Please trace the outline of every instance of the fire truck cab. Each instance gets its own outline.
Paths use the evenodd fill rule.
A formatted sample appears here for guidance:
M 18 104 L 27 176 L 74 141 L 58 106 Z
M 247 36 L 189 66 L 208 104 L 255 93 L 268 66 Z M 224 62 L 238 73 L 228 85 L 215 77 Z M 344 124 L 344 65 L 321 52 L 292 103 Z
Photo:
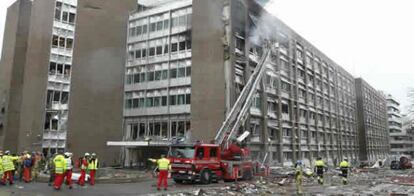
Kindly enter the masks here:
M 169 158 L 171 162 L 171 172 L 173 180 L 177 183 L 190 182 L 199 182 L 203 184 L 207 184 L 221 180 L 228 181 L 242 179 L 251 179 L 253 175 L 253 166 L 251 161 L 247 160 L 243 160 L 242 156 L 235 156 L 237 158 L 223 159 L 223 154 L 227 154 L 227 157 L 231 157 L 229 152 L 222 152 L 220 146 L 216 144 L 203 144 L 199 143 L 194 145 L 188 144 L 184 144 L 172 145 L 169 152 Z

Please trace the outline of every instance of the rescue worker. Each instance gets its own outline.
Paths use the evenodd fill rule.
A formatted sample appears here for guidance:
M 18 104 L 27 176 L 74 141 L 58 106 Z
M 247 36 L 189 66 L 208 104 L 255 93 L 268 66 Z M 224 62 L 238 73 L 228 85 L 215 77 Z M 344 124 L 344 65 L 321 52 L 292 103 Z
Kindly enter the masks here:
M 88 160 L 90 155 L 89 153 L 85 153 L 83 157 L 81 157 L 78 161 L 78 167 L 80 168 L 80 172 L 81 172 L 80 176 L 78 180 L 78 184 L 81 186 L 84 186 L 85 183 L 86 171 L 88 167 Z
M 42 159 L 42 157 L 40 153 L 36 152 L 32 152 L 32 162 L 31 179 L 32 181 L 37 179 L 38 176 L 40 171 L 41 166 L 40 166 Z
M 327 167 L 321 157 L 318 157 L 315 163 L 315 165 L 314 172 L 316 173 L 318 181 L 318 183 L 322 185 L 324 182 L 324 169 L 325 171 Z
M 342 175 L 342 182 L 345 186 L 348 182 L 348 178 L 347 180 L 348 174 L 348 170 L 350 170 L 350 165 L 347 158 L 343 158 L 345 159 L 340 163 L 340 168 L 342 172 L 341 177 Z
M 170 161 L 167 159 L 166 159 L 164 154 L 162 154 L 161 157 L 162 158 L 157 160 L 155 159 L 147 159 L 150 161 L 157 164 L 158 170 L 159 168 L 159 173 L 157 186 L 157 190 L 161 190 L 161 185 L 163 182 L 164 188 L 164 190 L 167 190 L 168 186 L 168 181 L 167 183 L 168 177 L 168 173 L 171 168 Z
M 54 181 L 55 177 L 55 166 L 53 162 L 54 158 L 55 158 L 56 154 L 53 154 L 49 159 L 47 164 L 47 168 L 49 172 L 49 180 L 48 185 L 51 186 Z
M 2 180 L 2 182 L 5 186 L 7 179 L 9 179 L 9 184 L 12 185 L 13 183 L 13 178 L 14 176 L 13 171 L 15 170 L 14 161 L 15 161 L 19 158 L 18 157 L 10 155 L 10 151 L 9 150 L 5 151 L 5 155 L 2 158 L 2 163 L 4 172 Z
M 92 184 L 92 187 L 95 183 L 95 178 L 96 172 L 98 168 L 98 160 L 95 153 L 92 153 L 90 158 L 88 162 L 88 168 L 90 177 L 90 181 L 89 182 L 91 186 Z
M 17 160 L 15 162 L 15 167 L 16 171 L 15 172 L 12 173 L 14 174 L 16 172 L 18 177 L 19 182 L 20 181 L 23 181 L 24 173 L 24 163 L 26 151 L 23 152 L 19 154 L 21 155 L 19 155 Z
M 297 194 L 302 194 L 303 192 L 302 188 L 303 178 L 303 169 L 302 162 L 299 160 L 298 160 L 295 165 L 295 181 L 297 190 Z
M 65 157 L 64 157 L 62 152 L 60 150 L 58 154 L 53 160 L 53 161 L 55 168 L 54 190 L 59 190 L 63 182 L 66 169 L 66 162 Z
M 72 153 L 68 152 L 65 153 L 66 167 L 65 177 L 66 179 L 66 185 L 69 186 L 69 189 L 72 189 L 72 172 L 73 166 Z
M 25 154 L 23 157 L 23 181 L 26 183 L 30 182 L 31 178 L 31 174 L 32 160 L 30 155 L 29 154 Z

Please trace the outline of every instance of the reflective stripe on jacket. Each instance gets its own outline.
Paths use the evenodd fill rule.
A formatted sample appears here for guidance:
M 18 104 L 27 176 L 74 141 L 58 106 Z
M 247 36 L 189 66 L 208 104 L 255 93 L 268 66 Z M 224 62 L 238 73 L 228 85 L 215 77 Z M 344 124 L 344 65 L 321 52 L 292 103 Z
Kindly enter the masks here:
M 88 161 L 88 170 L 97 170 L 98 168 L 98 159 L 92 159 Z
M 66 162 L 66 169 L 68 170 L 72 170 L 73 168 L 73 163 L 71 158 L 65 158 Z
M 66 161 L 63 155 L 57 155 L 53 160 L 55 167 L 55 173 L 58 174 L 63 174 L 65 172 L 66 168 Z
M 170 161 L 168 159 L 164 158 L 160 159 L 158 159 L 156 163 L 158 164 L 159 171 L 160 170 L 167 170 L 169 169 Z

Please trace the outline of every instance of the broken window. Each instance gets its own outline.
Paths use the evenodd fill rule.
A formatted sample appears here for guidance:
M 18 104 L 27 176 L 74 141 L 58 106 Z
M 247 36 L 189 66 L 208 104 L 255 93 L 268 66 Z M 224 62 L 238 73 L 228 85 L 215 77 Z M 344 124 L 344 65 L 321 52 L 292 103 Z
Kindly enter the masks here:
M 149 56 L 154 56 L 155 54 L 155 47 L 151 47 L 150 49 L 149 47 Z
M 151 23 L 150 26 L 150 32 L 152 32 L 156 31 L 156 23 Z
M 142 49 L 142 58 L 146 57 L 147 52 L 146 49 Z
M 161 136 L 164 137 L 168 137 L 168 123 L 166 122 L 162 122 L 161 125 Z
M 66 48 L 68 49 L 72 49 L 73 45 L 73 39 L 69 38 L 67 38 L 66 41 Z
M 157 46 L 156 49 L 156 53 L 157 55 L 161 55 L 162 53 L 162 46 Z
M 63 104 L 67 104 L 68 102 L 69 97 L 69 93 L 67 92 L 62 92 L 61 97 L 62 95 L 61 102 Z
M 155 74 L 155 79 L 156 81 L 161 80 L 161 78 L 162 72 L 160 71 L 156 71 Z
M 187 105 L 191 104 L 191 94 L 186 94 L 186 103 Z
M 185 50 L 186 42 L 184 41 L 180 42 L 179 43 L 179 50 L 181 51 Z
M 172 43 L 171 46 L 171 52 L 177 52 L 178 48 L 178 43 Z
M 60 92 L 58 91 L 54 91 L 53 101 L 55 102 L 59 102 L 60 100 Z
M 159 31 L 163 29 L 163 21 L 159 21 L 158 23 L 157 21 L 157 31 Z
M 58 130 L 58 120 L 56 119 L 52 119 L 51 122 L 51 129 L 54 130 Z
M 74 23 L 75 21 L 75 14 L 73 13 L 69 13 L 69 23 Z
M 58 2 L 57 0 L 55 10 L 55 18 L 56 20 L 60 20 L 61 18 L 61 12 L 62 6 L 62 2 Z
M 59 37 L 55 35 L 53 35 L 52 42 L 52 46 L 57 47 L 58 47 L 59 43 Z
M 177 101 L 176 103 L 176 95 L 171 95 L 169 96 L 170 104 L 168 104 L 173 106 L 176 105 Z
M 62 21 L 64 22 L 68 22 L 68 18 L 69 16 L 68 12 L 63 11 L 62 17 Z
M 169 21 L 167 18 L 166 21 L 165 19 L 163 23 L 164 25 L 164 29 L 168 29 L 169 25 Z
M 281 83 L 282 87 L 282 90 L 288 92 L 290 92 L 290 84 L 287 83 L 282 81 Z
M 170 71 L 170 78 L 176 78 L 177 76 L 177 69 L 176 68 L 172 68 Z
M 56 63 L 54 62 L 50 62 L 49 70 L 49 74 L 54 75 L 56 74 Z
M 57 64 L 57 68 L 56 71 L 57 69 L 57 74 L 60 75 L 64 74 L 63 73 L 63 64 Z
M 289 105 L 287 104 L 282 103 L 282 108 L 281 106 L 282 112 L 283 113 L 288 114 L 289 112 Z
M 178 69 L 178 77 L 185 77 L 186 75 L 186 68 L 185 67 L 181 67 L 179 68 Z
M 59 37 L 59 47 L 65 47 L 65 38 L 61 37 Z
M 186 75 L 187 77 L 191 76 L 191 67 L 189 66 L 190 67 L 186 67 Z
M 185 96 L 183 93 L 182 95 L 178 95 L 178 96 L 177 100 L 178 98 L 177 105 L 184 105 L 185 103 Z
M 132 126 L 131 124 L 131 130 L 132 134 L 131 132 L 132 138 L 134 140 L 136 140 L 138 136 L 138 125 L 137 124 L 133 124 Z
M 147 27 L 148 29 L 147 25 L 143 25 L 142 28 L 142 34 L 146 34 L 147 32 Z

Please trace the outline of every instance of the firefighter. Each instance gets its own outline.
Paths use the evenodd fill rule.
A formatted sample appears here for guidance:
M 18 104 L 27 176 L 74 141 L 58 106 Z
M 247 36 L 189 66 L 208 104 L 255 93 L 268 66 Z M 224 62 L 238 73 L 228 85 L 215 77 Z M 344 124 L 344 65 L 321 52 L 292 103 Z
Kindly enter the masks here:
M 54 158 L 55 158 L 56 154 L 53 154 L 49 159 L 47 165 L 47 166 L 49 173 L 49 180 L 48 185 L 51 186 L 54 181 L 55 177 L 55 166 L 53 162 Z
M 301 161 L 299 160 L 298 160 L 295 165 L 295 181 L 297 190 L 297 194 L 302 194 L 303 192 L 302 188 L 303 176 L 303 166 Z
M 31 174 L 32 160 L 30 155 L 26 153 L 23 157 L 23 161 L 22 166 L 23 164 L 23 181 L 26 183 L 30 182 L 31 178 Z
M 157 164 L 159 171 L 158 181 L 157 185 L 157 189 L 158 191 L 161 190 L 161 185 L 163 182 L 164 188 L 164 190 L 167 190 L 168 186 L 168 173 L 171 168 L 170 161 L 167 159 L 166 159 L 164 154 L 162 154 L 161 157 L 162 158 L 157 160 L 155 159 L 147 159 L 154 163 L 158 163 Z
M 64 157 L 62 152 L 60 150 L 58 154 L 53 160 L 53 161 L 55 168 L 54 190 L 59 190 L 63 182 L 66 168 L 66 162 L 65 157 Z
M 324 182 L 324 169 L 325 171 L 327 167 L 321 157 L 318 157 L 315 163 L 315 167 L 314 170 L 317 176 L 318 182 L 318 183 L 322 185 Z
M 78 161 L 78 166 L 80 169 L 81 170 L 81 174 L 78 180 L 78 184 L 81 186 L 84 186 L 85 183 L 86 171 L 88 167 L 88 160 L 90 155 L 89 153 L 85 153 L 83 157 L 81 157 Z
M 88 169 L 90 173 L 90 179 L 89 184 L 93 186 L 95 183 L 95 178 L 96 172 L 98 168 L 98 161 L 97 157 L 95 153 L 92 153 L 90 158 L 88 162 Z
M 19 158 L 18 157 L 10 155 L 10 151 L 6 150 L 8 151 L 5 151 L 5 155 L 2 158 L 2 163 L 4 172 L 2 180 L 3 185 L 4 183 L 5 185 L 8 178 L 9 180 L 9 184 L 12 185 L 13 183 L 13 176 L 14 178 L 13 171 L 15 170 L 14 161 L 15 161 Z
M 38 177 L 41 166 L 42 158 L 41 154 L 38 152 L 32 152 L 32 164 L 31 179 L 32 181 L 37 179 L 37 177 Z
M 350 165 L 347 158 L 343 158 L 345 159 L 340 163 L 340 168 L 342 172 L 341 177 L 342 175 L 342 182 L 345 186 L 348 182 L 348 178 L 347 180 L 348 174 L 348 170 L 350 170 Z
M 66 170 L 65 175 L 66 181 L 66 185 L 69 186 L 69 189 L 72 189 L 72 172 L 73 166 L 72 153 L 68 152 L 65 152 L 65 156 L 66 164 Z

